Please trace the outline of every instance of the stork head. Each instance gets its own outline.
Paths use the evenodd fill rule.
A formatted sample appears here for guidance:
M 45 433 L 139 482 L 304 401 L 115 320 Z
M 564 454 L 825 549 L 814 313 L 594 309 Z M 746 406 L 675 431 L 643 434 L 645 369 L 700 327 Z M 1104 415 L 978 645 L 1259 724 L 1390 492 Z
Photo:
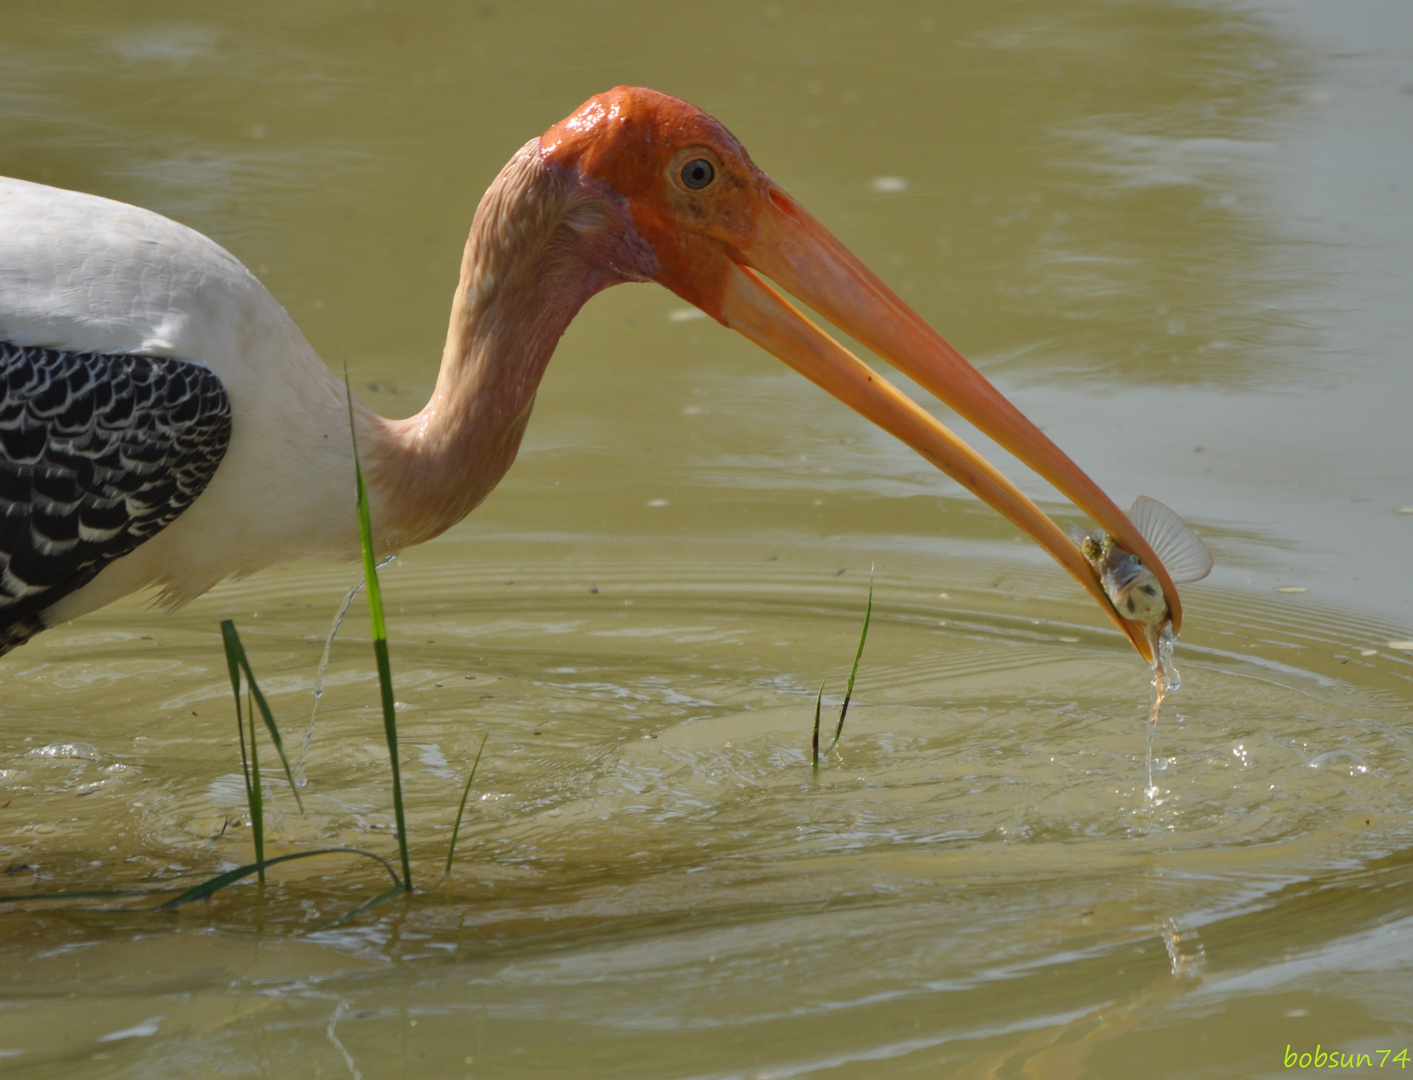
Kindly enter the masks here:
M 755 164 L 738 141 L 715 118 L 681 100 L 645 88 L 619 87 L 591 99 L 540 137 L 540 153 L 546 163 L 569 171 L 620 204 L 639 241 L 654 253 L 654 279 L 730 328 L 737 330 L 906 443 L 1015 523 L 1045 549 L 1086 588 L 1150 663 L 1153 649 L 1145 625 L 1124 619 L 1107 597 L 1092 567 L 1067 534 L 986 460 L 803 315 L 774 286 L 790 294 L 921 384 L 1051 482 L 1120 544 L 1150 567 L 1161 584 L 1174 631 L 1180 629 L 1181 609 L 1175 587 L 1145 539 L 1100 488 L 838 240 Z

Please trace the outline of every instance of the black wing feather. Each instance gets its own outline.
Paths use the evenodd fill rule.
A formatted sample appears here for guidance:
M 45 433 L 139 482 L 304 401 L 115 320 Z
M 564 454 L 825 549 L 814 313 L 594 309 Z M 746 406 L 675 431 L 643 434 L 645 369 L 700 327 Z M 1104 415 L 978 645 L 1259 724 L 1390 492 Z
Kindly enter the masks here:
M 231 441 L 231 408 L 226 391 L 214 373 L 198 364 L 173 358 L 78 353 L 0 343 L 0 656 L 43 629 L 42 613 L 62 597 L 90 582 L 106 565 L 127 554 L 175 520 L 206 487 Z

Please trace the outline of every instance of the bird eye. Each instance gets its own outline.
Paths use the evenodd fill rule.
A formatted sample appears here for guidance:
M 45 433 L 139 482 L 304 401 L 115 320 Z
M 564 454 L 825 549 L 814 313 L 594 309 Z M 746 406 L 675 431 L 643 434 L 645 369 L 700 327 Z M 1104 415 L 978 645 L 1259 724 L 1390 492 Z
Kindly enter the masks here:
M 690 189 L 701 190 L 708 186 L 715 178 L 715 169 L 711 162 L 703 158 L 698 158 L 690 161 L 683 166 L 680 173 L 683 184 Z

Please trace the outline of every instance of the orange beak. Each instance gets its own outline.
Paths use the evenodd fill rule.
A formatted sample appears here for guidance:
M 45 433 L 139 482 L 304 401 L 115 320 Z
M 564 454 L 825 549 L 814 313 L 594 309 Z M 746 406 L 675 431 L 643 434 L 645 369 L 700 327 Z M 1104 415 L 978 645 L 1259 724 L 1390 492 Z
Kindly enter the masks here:
M 1181 606 L 1173 581 L 1130 520 L 1082 470 L 800 205 L 768 180 L 769 190 L 749 245 L 733 255 L 721 301 L 719 318 L 877 425 L 884 428 L 1010 520 L 1053 556 L 1100 604 L 1149 663 L 1155 661 L 1144 625 L 1124 619 L 1112 606 L 1093 569 L 1063 530 L 987 460 L 800 312 L 761 276 L 767 277 L 921 385 L 1060 490 L 1124 548 L 1139 557 L 1161 582 L 1175 633 L 1181 628 Z

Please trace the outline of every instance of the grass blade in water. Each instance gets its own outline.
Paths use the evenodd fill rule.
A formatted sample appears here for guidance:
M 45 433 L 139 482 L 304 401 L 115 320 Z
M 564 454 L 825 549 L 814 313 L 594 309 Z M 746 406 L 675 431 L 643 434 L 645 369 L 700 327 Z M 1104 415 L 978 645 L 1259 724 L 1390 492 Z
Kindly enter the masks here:
M 822 752 L 826 755 L 837 747 L 839 742 L 852 695 L 861 658 L 864 649 L 871 620 L 873 582 L 871 577 L 865 615 L 860 636 L 835 732 L 829 744 Z M 819 733 L 821 718 L 822 697 L 825 683 L 822 683 L 816 700 L 811 749 L 812 769 L 817 772 L 821 751 L 819 745 Z
M 824 753 L 830 753 L 838 744 L 851 698 L 859 665 L 864 648 L 871 619 L 873 584 L 871 577 L 869 588 L 865 617 L 858 645 L 848 681 L 839 719 L 833 738 Z
M 287 854 L 243 866 L 211 878 L 151 910 L 160 911 L 170 910 L 203 899 L 253 874 L 257 874 L 263 884 L 265 868 L 287 862 L 331 854 L 349 854 L 371 859 L 379 863 L 397 884 L 397 889 L 402 887 L 394 868 L 384 859 L 376 854 L 359 849 L 336 847 Z
M 244 653 L 232 620 L 224 620 L 220 625 L 236 709 L 239 741 L 243 772 L 251 821 L 252 833 L 256 862 L 260 866 L 259 877 L 261 885 L 265 882 L 264 872 L 263 797 L 259 775 L 258 752 L 254 742 L 253 716 L 249 751 L 247 751 L 245 728 L 241 699 L 241 663 Z
M 811 751 L 812 759 L 812 770 L 817 772 L 820 753 L 819 748 L 819 737 L 821 717 L 822 697 L 826 683 L 822 681 L 821 686 L 817 695 L 814 716 Z
M 320 926 L 318 930 L 326 930 L 343 924 L 399 895 L 406 894 L 401 882 L 397 881 L 392 887 L 363 903 L 331 922 Z
M 302 801 L 278 726 L 266 699 L 257 683 L 237 631 L 232 620 L 224 620 L 221 624 L 222 635 L 233 680 L 233 687 L 237 686 L 237 667 L 244 672 L 250 694 L 280 759 L 298 807 L 303 812 Z M 254 767 L 254 729 L 252 716 L 251 743 L 252 763 Z
M 394 805 L 404 889 L 410 892 L 413 888 L 408 854 L 405 816 L 401 789 L 394 699 L 385 621 L 371 529 L 371 522 L 365 482 L 358 456 L 351 390 L 346 378 L 350 431 L 353 442 L 359 533 L 377 670 L 379 679 L 386 740 L 390 757 Z
M 313 692 L 314 702 L 306 726 L 295 769 L 301 788 L 306 782 L 304 770 L 305 761 L 314 736 L 316 719 L 324 691 L 324 682 L 334 642 L 350 607 L 366 582 L 361 576 L 346 594 L 334 617 L 316 673 Z M 397 556 L 389 554 L 376 564 L 380 570 Z
M 159 889 L 95 889 L 68 892 L 50 893 L 28 893 L 0 896 L 0 904 L 14 904 L 19 903 L 90 899 L 109 899 L 152 895 L 163 891 Z M 80 911 L 88 910 L 80 908 Z
M 452 868 L 457 840 L 465 808 L 480 759 L 488 736 L 484 733 L 462 794 L 451 837 L 444 872 L 444 879 L 449 877 Z

